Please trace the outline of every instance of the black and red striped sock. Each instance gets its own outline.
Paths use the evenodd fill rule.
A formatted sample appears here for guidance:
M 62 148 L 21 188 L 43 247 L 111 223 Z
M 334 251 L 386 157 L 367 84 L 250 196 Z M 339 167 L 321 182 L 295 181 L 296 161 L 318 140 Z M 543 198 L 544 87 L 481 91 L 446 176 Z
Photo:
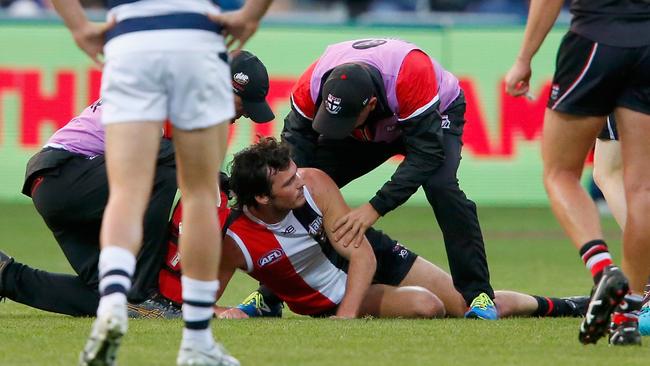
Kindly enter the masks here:
M 602 275 L 604 268 L 613 264 L 611 255 L 608 250 L 607 243 L 600 239 L 590 241 L 583 245 L 580 251 L 581 258 L 591 273 L 595 284 L 598 284 Z
M 535 317 L 576 317 L 581 315 L 578 309 L 572 306 L 566 301 L 564 299 L 540 296 L 533 295 L 538 304 L 538 309 L 530 316 Z

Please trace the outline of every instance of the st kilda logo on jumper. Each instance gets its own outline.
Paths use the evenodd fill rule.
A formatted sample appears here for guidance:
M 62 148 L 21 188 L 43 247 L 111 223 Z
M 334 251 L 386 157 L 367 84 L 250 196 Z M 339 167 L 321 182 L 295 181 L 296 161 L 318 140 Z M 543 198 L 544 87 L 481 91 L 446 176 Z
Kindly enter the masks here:
M 267 265 L 269 265 L 276 262 L 281 259 L 284 253 L 283 253 L 282 249 L 274 249 L 269 252 L 265 254 L 257 261 L 259 266 L 259 267 L 263 267 Z
M 334 114 L 334 115 L 339 113 L 341 109 L 341 98 L 338 98 L 332 95 L 333 94 L 328 94 L 326 101 L 325 100 L 326 105 L 326 109 L 330 114 Z

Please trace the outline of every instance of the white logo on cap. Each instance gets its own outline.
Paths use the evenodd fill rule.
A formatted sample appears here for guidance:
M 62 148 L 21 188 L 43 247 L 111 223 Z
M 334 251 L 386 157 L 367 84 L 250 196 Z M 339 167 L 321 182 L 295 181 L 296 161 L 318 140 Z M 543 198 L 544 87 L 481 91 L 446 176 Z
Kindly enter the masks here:
M 243 86 L 249 83 L 249 79 L 248 75 L 244 74 L 243 72 L 239 72 L 234 75 L 233 78 L 235 82 Z
M 338 98 L 332 95 L 333 94 L 328 94 L 326 102 L 326 110 L 331 114 L 338 114 L 341 109 L 340 102 L 341 104 L 341 98 Z

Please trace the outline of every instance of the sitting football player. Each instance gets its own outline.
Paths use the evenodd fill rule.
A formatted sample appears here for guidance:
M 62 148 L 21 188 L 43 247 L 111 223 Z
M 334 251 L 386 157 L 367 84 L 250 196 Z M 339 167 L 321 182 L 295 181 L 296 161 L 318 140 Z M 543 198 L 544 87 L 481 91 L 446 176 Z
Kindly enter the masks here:
M 226 223 L 219 277 L 221 286 L 218 297 L 222 294 L 236 269 L 240 269 L 259 281 L 278 297 L 266 302 L 260 294 L 254 293 L 245 304 L 233 309 L 218 308 L 219 316 L 234 318 L 265 314 L 277 316 L 280 300 L 286 303 L 294 313 L 316 317 L 331 316 L 343 318 L 354 318 L 362 316 L 415 318 L 462 317 L 467 309 L 464 299 L 454 287 L 450 275 L 381 232 L 373 229 L 367 230 L 366 237 L 358 246 L 345 246 L 333 238 L 332 225 L 350 210 L 334 182 L 325 174 L 317 169 L 297 168 L 290 156 L 288 146 L 271 138 L 265 138 L 235 155 L 229 185 L 236 197 L 236 205 Z M 499 316 L 579 316 L 584 314 L 587 297 L 567 298 L 561 299 L 531 296 L 509 291 L 497 291 L 496 300 Z

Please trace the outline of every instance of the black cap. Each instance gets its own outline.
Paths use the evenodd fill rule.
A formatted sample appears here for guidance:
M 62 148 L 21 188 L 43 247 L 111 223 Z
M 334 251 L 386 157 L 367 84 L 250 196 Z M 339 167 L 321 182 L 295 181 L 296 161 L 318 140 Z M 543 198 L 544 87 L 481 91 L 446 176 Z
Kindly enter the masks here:
M 347 63 L 334 68 L 324 83 L 321 89 L 322 102 L 317 112 L 312 125 L 315 130 L 326 138 L 333 139 L 343 139 L 353 131 L 356 122 L 361 112 L 373 96 L 375 88 L 370 74 L 365 66 L 353 63 Z
M 269 89 L 269 79 L 267 71 L 263 63 L 254 55 L 247 51 L 240 51 L 230 62 L 232 78 L 232 84 L 235 94 L 241 96 L 243 107 L 248 117 L 255 122 L 260 123 L 268 122 L 274 119 L 274 115 L 269 105 L 266 101 L 266 97 Z

